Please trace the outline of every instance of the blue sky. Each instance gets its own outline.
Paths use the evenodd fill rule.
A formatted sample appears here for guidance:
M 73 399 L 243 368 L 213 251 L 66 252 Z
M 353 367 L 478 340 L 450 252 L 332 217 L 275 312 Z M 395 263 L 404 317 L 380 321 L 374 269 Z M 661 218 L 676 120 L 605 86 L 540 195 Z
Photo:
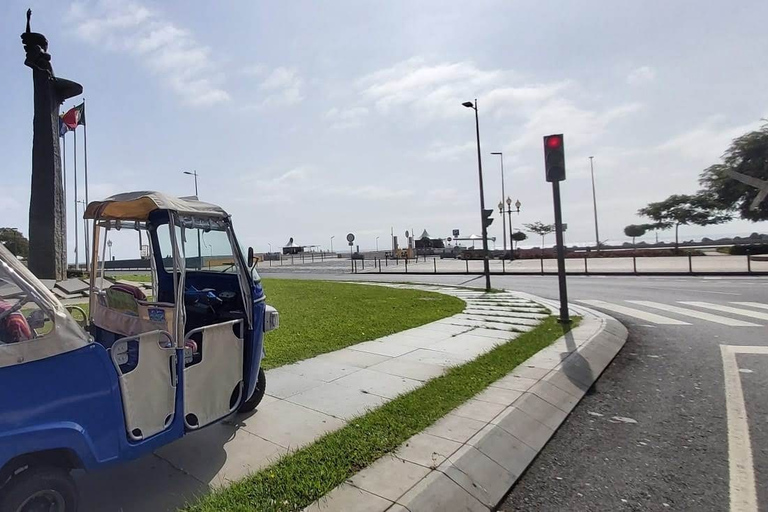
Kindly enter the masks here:
M 193 194 L 194 186 L 185 169 L 200 172 L 200 198 L 221 204 L 232 213 L 242 242 L 262 250 L 294 238 L 298 243 L 328 245 L 331 235 L 338 250 L 347 231 L 356 233 L 362 249 L 388 245 L 390 226 L 401 236 L 407 228 L 447 237 L 454 227 L 467 234 L 479 231 L 473 112 L 459 103 L 478 97 L 487 204 L 496 205 L 501 197 L 498 159 L 489 152 L 504 151 L 508 195 L 524 204 L 513 222 L 552 221 L 551 191 L 544 180 L 541 135 L 565 132 L 568 179 L 563 185 L 564 211 L 570 241 L 594 239 L 588 156 L 594 155 L 602 239 L 621 240 L 623 226 L 637 222 L 636 209 L 670 194 L 695 192 L 699 171 L 716 161 L 732 138 L 757 127 L 768 114 L 768 68 L 762 65 L 768 44 L 762 21 L 768 18 L 766 2 L 586 2 L 522 1 L 252 2 L 150 1 L 4 1 L 0 7 L 0 70 L 6 90 L 0 97 L 0 146 L 3 156 L 0 222 L 26 231 L 31 161 L 32 82 L 19 39 L 27 6 L 33 7 L 33 29 L 48 36 L 56 74 L 82 82 L 88 104 L 90 200 L 127 190 L 154 189 L 177 195 Z M 725 226 L 680 229 L 682 234 L 768 231 L 765 224 L 735 222 Z M 134 244 L 115 244 L 116 257 L 135 256 Z M 497 217 L 490 234 L 501 237 L 501 221 Z

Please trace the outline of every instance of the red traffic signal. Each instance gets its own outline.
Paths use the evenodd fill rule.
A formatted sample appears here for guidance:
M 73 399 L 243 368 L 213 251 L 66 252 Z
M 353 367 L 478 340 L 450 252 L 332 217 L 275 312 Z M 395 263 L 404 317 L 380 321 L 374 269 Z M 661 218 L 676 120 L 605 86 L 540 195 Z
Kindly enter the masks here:
M 543 137 L 544 146 L 545 162 L 546 180 L 549 182 L 565 180 L 564 144 L 563 134 L 555 134 Z

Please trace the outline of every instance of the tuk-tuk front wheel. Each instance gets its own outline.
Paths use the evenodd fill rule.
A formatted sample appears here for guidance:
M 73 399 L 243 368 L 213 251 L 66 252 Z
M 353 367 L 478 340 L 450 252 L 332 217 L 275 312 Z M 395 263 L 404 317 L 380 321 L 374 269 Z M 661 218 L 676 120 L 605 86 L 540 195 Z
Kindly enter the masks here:
M 259 370 L 257 384 L 252 396 L 249 399 L 242 403 L 238 409 L 238 413 L 245 413 L 253 411 L 259 404 L 263 398 L 266 388 L 266 376 L 264 371 L 261 367 Z
M 11 478 L 0 492 L 0 512 L 73 512 L 77 511 L 78 495 L 76 485 L 68 470 L 62 468 L 41 466 L 42 467 L 32 467 Z

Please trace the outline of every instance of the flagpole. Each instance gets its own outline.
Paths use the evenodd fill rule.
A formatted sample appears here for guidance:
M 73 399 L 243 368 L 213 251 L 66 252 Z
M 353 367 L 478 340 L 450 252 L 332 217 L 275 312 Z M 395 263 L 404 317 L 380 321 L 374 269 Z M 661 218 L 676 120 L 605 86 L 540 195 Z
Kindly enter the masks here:
M 67 184 L 66 161 L 66 141 L 65 134 L 67 133 L 61 134 L 61 130 L 62 122 L 59 118 L 59 124 L 60 136 L 62 140 L 63 183 L 64 205 L 64 218 L 66 218 L 66 209 Z M 65 221 L 64 226 L 64 239 L 65 253 L 68 253 L 67 248 L 67 224 Z
M 83 98 L 82 124 L 84 131 L 83 140 L 84 162 L 84 176 L 85 198 L 84 214 L 89 202 L 88 168 L 87 147 L 87 126 L 86 117 L 85 98 Z M 85 244 L 85 250 L 86 268 L 90 269 L 89 260 L 89 256 L 90 250 L 88 241 L 89 235 L 88 231 L 90 227 L 88 221 L 86 221 Z
M 74 139 L 74 172 L 73 170 L 74 178 L 74 211 L 75 243 L 75 270 L 79 270 L 79 240 L 77 206 L 78 189 L 77 178 L 77 142 L 76 129 L 73 133 Z

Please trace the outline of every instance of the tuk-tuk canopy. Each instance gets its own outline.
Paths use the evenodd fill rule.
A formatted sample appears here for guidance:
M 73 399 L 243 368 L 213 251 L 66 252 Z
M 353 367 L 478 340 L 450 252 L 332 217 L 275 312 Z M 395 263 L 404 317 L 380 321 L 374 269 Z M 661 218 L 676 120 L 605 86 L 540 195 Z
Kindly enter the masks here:
M 222 208 L 216 205 L 200 201 L 195 197 L 187 197 L 179 198 L 153 191 L 137 191 L 114 195 L 102 201 L 94 201 L 88 205 L 84 215 L 85 219 L 127 220 L 138 221 L 147 221 L 152 212 L 158 210 L 170 210 L 185 215 L 224 218 L 229 216 Z

